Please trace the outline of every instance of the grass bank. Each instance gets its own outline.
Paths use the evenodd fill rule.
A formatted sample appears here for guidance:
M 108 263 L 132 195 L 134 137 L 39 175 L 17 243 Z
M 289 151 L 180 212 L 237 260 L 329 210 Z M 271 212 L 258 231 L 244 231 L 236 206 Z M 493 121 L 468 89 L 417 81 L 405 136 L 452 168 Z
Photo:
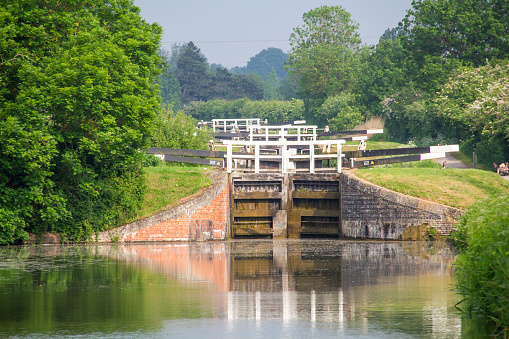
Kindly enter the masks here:
M 403 194 L 465 210 L 479 200 L 491 197 L 509 195 L 509 182 L 504 180 L 499 176 L 491 172 L 473 169 L 458 169 L 419 167 L 398 168 L 398 167 L 379 167 L 354 170 L 354 173 L 359 177 L 375 184 Z
M 196 193 L 201 189 L 210 185 L 212 181 L 206 176 L 207 169 L 202 166 L 190 166 L 182 165 L 164 164 L 164 165 L 153 167 L 146 167 L 143 169 L 146 180 L 147 188 L 145 192 L 143 206 L 138 215 L 138 219 L 149 216 L 155 213 L 170 207 L 181 199 Z

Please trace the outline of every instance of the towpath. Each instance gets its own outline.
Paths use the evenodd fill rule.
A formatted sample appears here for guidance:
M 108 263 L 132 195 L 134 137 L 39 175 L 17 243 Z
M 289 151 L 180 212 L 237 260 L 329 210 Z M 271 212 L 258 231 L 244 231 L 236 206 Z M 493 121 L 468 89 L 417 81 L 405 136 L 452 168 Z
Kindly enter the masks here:
M 466 165 L 459 160 L 455 158 L 452 154 L 448 153 L 446 153 L 446 157 L 444 158 L 439 158 L 435 160 L 440 164 L 444 164 L 446 168 L 454 168 L 465 169 L 470 168 L 470 167 Z M 509 181 L 509 176 L 502 176 L 502 178 L 508 181 Z M 444 163 L 445 160 L 445 165 Z

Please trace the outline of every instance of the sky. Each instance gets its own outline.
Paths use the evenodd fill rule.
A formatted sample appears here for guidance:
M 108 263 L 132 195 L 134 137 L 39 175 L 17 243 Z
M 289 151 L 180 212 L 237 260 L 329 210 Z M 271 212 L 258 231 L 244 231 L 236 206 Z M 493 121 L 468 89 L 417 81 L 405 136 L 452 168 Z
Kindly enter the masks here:
M 150 23 L 156 22 L 163 28 L 162 47 L 169 51 L 173 44 L 181 44 L 193 41 L 201 50 L 210 64 L 220 64 L 228 68 L 245 66 L 251 57 L 270 47 L 278 48 L 286 52 L 290 51 L 289 38 L 294 29 L 303 24 L 302 15 L 309 10 L 325 5 L 330 6 L 340 5 L 351 14 L 352 19 L 359 24 L 359 33 L 364 44 L 375 45 L 386 29 L 396 27 L 411 7 L 412 0 L 338 0 L 334 1 L 320 0 L 134 0 L 135 5 L 140 8 L 143 19 Z

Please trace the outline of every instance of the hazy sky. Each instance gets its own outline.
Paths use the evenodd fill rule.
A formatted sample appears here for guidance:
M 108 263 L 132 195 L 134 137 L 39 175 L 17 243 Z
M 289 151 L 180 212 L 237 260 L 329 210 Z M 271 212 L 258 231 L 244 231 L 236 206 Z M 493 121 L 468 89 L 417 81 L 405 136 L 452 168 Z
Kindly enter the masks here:
M 246 65 L 250 58 L 269 47 L 277 47 L 288 53 L 290 47 L 288 41 L 293 29 L 303 24 L 302 14 L 312 9 L 324 5 L 340 5 L 351 14 L 353 20 L 359 24 L 359 32 L 364 43 L 369 44 L 376 44 L 380 36 L 386 29 L 396 27 L 411 7 L 412 0 L 340 0 L 334 1 L 320 0 L 134 0 L 135 5 L 141 9 L 141 15 L 148 23 L 158 22 L 163 28 L 162 48 L 170 50 L 172 44 L 193 41 L 201 50 L 210 63 L 217 63 L 229 68 Z

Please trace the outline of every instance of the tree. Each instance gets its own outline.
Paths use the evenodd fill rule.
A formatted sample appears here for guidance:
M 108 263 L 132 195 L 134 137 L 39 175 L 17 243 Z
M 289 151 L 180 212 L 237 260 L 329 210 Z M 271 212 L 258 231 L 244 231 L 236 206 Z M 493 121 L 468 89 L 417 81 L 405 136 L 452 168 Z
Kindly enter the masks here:
M 208 90 L 210 81 L 208 71 L 209 66 L 205 57 L 201 55 L 201 50 L 192 42 L 190 42 L 186 45 L 185 45 L 179 56 L 176 67 L 176 76 L 181 87 L 181 97 L 183 103 L 188 103 L 191 101 L 206 101 L 209 96 Z
M 388 29 L 384 32 L 380 38 L 380 42 L 387 40 L 396 40 L 400 35 L 404 34 L 403 28 L 400 26 L 399 26 L 392 28 Z
M 287 75 L 284 65 L 288 59 L 288 54 L 277 48 L 269 48 L 263 50 L 250 59 L 245 67 L 236 67 L 232 69 L 232 73 L 242 74 L 246 75 L 252 73 L 261 76 L 263 80 L 270 76 L 273 69 L 276 73 L 277 77 L 280 80 L 284 79 Z
M 70 240 L 85 240 L 95 231 L 118 225 L 134 216 L 142 198 L 141 154 L 138 150 L 144 148 L 152 131 L 154 115 L 160 104 L 155 81 L 160 71 L 160 60 L 157 53 L 162 29 L 157 25 L 149 25 L 139 17 L 139 10 L 130 0 L 77 2 L 70 0 L 48 1 L 21 0 L 0 8 L 1 29 L 6 33 L 0 36 L 0 107 L 3 123 L 0 143 L 8 152 L 0 167 L 0 227 L 9 231 L 0 235 L 1 241 L 8 242 L 23 240 L 27 231 L 38 233 L 49 231 L 59 232 Z M 17 221 L 13 232 L 13 222 L 5 222 L 10 215 Z
M 304 26 L 295 28 L 290 38 L 291 51 L 287 66 L 288 72 L 299 81 L 299 93 L 306 102 L 306 119 L 312 121 L 317 109 L 324 101 L 328 97 L 350 89 L 355 81 L 355 74 L 358 67 L 358 60 L 356 53 L 361 45 L 361 40 L 357 31 L 358 25 L 350 19 L 351 15 L 340 6 L 323 6 L 307 12 L 303 16 Z
M 413 79 L 408 75 L 413 66 L 412 60 L 409 57 L 409 53 L 403 46 L 399 38 L 393 40 L 389 39 L 382 40 L 382 37 L 375 47 L 364 47 L 360 56 L 360 71 L 356 74 L 357 80 L 354 87 L 353 92 L 357 94 L 357 100 L 366 107 L 370 114 L 375 115 L 382 115 L 383 110 L 382 103 L 384 99 L 393 96 L 404 88 L 409 89 L 414 87 Z
M 304 13 L 303 17 L 304 25 L 294 29 L 290 37 L 290 44 L 291 48 L 290 55 L 290 65 L 295 59 L 300 57 L 301 53 L 310 50 L 319 45 L 332 45 L 341 46 L 354 51 L 360 47 L 361 41 L 358 31 L 358 24 L 351 20 L 351 15 L 340 6 L 322 6 Z
M 196 129 L 196 120 L 182 111 L 173 112 L 172 107 L 161 109 L 157 117 L 155 130 L 152 136 L 151 145 L 155 147 L 185 149 L 206 149 L 208 142 L 211 138 L 211 135 L 205 131 L 199 130 Z
M 159 54 L 161 56 L 163 63 L 163 69 L 158 81 L 160 88 L 161 103 L 178 111 L 181 108 L 180 97 L 181 96 L 180 85 L 175 74 L 176 64 L 180 50 L 179 46 L 173 46 L 171 53 L 163 49 L 160 49 Z
M 452 71 L 462 65 L 471 66 L 481 66 L 486 60 L 507 58 L 509 47 L 507 40 L 509 33 L 509 3 L 505 0 L 488 0 L 484 1 L 472 0 L 418 0 L 413 2 L 413 9 L 409 10 L 402 24 L 405 34 L 405 46 L 411 53 L 418 66 L 416 75 L 423 88 L 434 92 L 445 82 Z
M 264 99 L 267 100 L 276 100 L 280 99 L 280 84 L 275 70 L 273 69 L 272 71 L 267 78 L 265 82 Z

